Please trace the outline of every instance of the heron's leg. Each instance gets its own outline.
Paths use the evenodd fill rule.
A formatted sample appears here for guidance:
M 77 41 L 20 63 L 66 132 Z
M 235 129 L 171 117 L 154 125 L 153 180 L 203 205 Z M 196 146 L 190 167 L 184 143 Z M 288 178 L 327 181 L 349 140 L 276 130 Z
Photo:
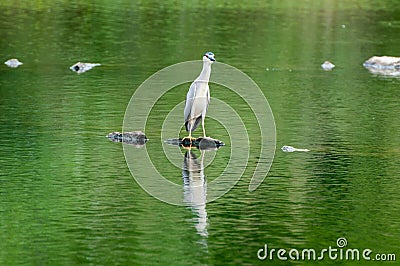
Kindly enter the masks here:
M 193 141 L 192 136 L 192 130 L 190 127 L 189 134 L 189 142 L 190 140 L 189 151 L 192 147 L 192 139 Z
M 202 117 L 202 125 L 203 133 L 203 137 L 206 137 L 205 129 L 204 120 L 205 122 L 205 118 L 203 115 Z

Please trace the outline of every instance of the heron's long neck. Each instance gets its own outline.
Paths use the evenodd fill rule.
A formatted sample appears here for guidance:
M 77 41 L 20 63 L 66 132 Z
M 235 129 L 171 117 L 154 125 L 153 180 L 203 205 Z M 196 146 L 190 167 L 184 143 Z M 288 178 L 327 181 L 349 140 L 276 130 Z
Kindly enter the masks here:
M 203 62 L 203 67 L 201 72 L 198 78 L 197 79 L 197 80 L 202 81 L 208 82 L 210 78 L 211 70 L 211 64 L 207 62 Z

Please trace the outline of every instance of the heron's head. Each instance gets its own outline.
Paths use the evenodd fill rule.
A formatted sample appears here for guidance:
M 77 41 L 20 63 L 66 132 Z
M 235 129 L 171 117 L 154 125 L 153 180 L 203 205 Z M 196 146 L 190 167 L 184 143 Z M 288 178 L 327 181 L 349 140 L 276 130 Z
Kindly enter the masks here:
M 203 57 L 203 61 L 206 61 L 212 63 L 215 61 L 216 61 L 214 57 L 214 54 L 212 52 L 208 52 L 206 53 L 205 53 Z

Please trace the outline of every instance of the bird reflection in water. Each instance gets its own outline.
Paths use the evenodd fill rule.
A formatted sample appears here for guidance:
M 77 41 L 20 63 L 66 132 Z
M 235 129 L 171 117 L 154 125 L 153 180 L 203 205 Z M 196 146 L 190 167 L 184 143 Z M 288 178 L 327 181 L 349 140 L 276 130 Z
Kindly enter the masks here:
M 199 160 L 191 148 L 185 152 L 183 167 L 182 169 L 184 201 L 191 209 L 196 216 L 193 220 L 194 220 L 196 229 L 198 234 L 204 237 L 208 237 L 207 226 L 207 214 L 206 207 L 207 185 L 206 178 L 204 172 L 204 158 L 205 150 L 200 150 L 201 156 Z
M 206 177 L 204 173 L 204 159 L 206 151 L 215 151 L 225 145 L 222 141 L 208 137 L 200 137 L 196 139 L 192 137 L 189 141 L 188 138 L 180 139 L 182 138 L 169 139 L 164 141 L 170 145 L 175 145 L 186 149 L 182 170 L 183 184 L 183 198 L 184 202 L 192 211 L 195 215 L 194 221 L 197 232 L 199 235 L 206 238 L 208 236 L 207 227 L 208 223 L 206 207 L 207 197 L 207 186 Z M 193 150 L 200 150 L 200 157 L 199 159 Z

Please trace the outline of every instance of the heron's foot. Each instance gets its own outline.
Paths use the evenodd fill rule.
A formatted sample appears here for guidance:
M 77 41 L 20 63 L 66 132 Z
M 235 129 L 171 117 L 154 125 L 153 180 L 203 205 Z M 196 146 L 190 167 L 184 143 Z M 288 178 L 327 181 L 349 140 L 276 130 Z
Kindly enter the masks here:
M 181 139 L 181 144 L 186 147 L 189 147 L 193 145 L 194 147 L 194 143 L 196 140 L 197 139 L 190 136 L 188 136 Z
M 198 138 L 190 137 L 192 136 L 189 136 L 182 138 L 182 141 L 193 141 L 197 139 Z

